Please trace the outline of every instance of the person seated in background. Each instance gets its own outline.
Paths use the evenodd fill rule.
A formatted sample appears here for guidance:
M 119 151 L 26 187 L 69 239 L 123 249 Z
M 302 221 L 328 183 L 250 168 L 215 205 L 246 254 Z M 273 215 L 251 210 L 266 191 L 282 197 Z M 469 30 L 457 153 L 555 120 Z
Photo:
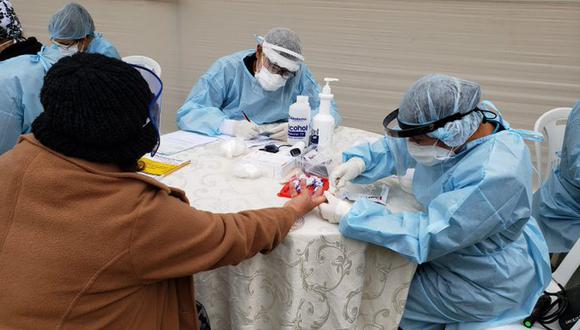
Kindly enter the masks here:
M 551 253 L 567 253 L 580 237 L 580 99 L 575 105 L 570 114 L 567 122 L 559 165 L 539 190 L 534 193 L 532 213 L 537 220 L 548 244 Z
M 21 24 L 10 1 L 8 0 L 0 0 L 0 62 L 17 56 L 29 54 L 29 55 L 36 54 L 41 49 L 42 45 L 35 37 L 24 38 Z
M 42 48 L 38 54 L 21 56 L 0 62 L 0 155 L 13 147 L 16 143 L 18 136 L 30 132 L 32 122 L 43 111 L 39 96 L 45 74 L 52 65 L 64 56 L 68 56 L 78 52 L 94 52 L 117 58 L 118 54 L 112 45 L 98 34 L 94 34 L 94 23 L 89 13 L 80 5 L 72 3 L 67 5 L 52 17 L 49 24 L 49 33 L 53 44 Z
M 49 25 L 49 35 L 52 42 L 58 46 L 65 55 L 71 55 L 78 52 L 97 53 L 115 58 L 120 59 L 120 55 L 114 46 L 108 40 L 103 37 L 102 33 L 95 32 L 95 26 L 92 18 L 89 12 L 83 7 L 76 3 L 69 3 L 59 11 L 52 16 Z
M 339 188 L 352 179 L 354 183 L 370 183 L 390 175 L 403 174 L 409 168 L 415 168 L 412 190 L 425 211 L 392 213 L 385 207 L 367 200 L 360 200 L 352 205 L 327 193 L 329 203 L 319 206 L 323 217 L 340 225 L 343 236 L 376 244 L 392 250 L 419 264 L 410 287 L 403 317 L 400 325 L 402 329 L 478 329 L 485 326 L 519 321 L 530 314 L 537 300 L 549 282 L 551 274 L 546 243 L 531 212 L 532 184 L 532 167 L 525 139 L 534 137 L 528 132 L 513 130 L 499 114 L 486 110 L 492 104 L 486 100 L 480 104 L 480 86 L 475 83 L 439 74 L 422 77 L 407 90 L 398 109 L 385 118 L 386 137 L 374 143 L 358 146 L 344 153 L 344 162 L 331 172 L 331 181 Z
M 184 193 L 137 172 L 140 157 L 152 151 L 159 142 L 157 117 L 152 111 L 153 95 L 140 73 L 127 63 L 97 54 L 78 54 L 62 59 L 49 70 L 40 96 L 45 110 L 33 123 L 31 135 L 22 136 L 14 149 L 0 157 L 0 295 L 0 329 L 90 328 L 137 329 L 198 329 L 192 274 L 238 263 L 258 253 L 271 251 L 285 238 L 294 222 L 325 200 L 320 191 L 310 195 L 303 181 L 301 192 L 282 207 L 223 214 L 202 211 L 191 208 Z
M 245 50 L 219 59 L 200 79 L 190 93 L 185 103 L 177 112 L 177 125 L 180 129 L 213 136 L 223 134 L 249 139 L 256 137 L 265 129 L 271 134 L 271 138 L 286 141 L 288 126 L 287 122 L 289 107 L 295 102 L 298 95 L 308 96 L 313 115 L 317 113 L 320 102 L 319 98 L 320 88 L 307 65 L 303 63 L 301 41 L 296 33 L 286 28 L 274 28 L 267 33 L 265 38 L 259 37 L 256 49 Z M 333 101 L 331 112 L 338 126 L 340 119 Z M 258 125 L 279 123 L 279 125 L 259 128 Z M 245 119 L 246 114 L 251 122 Z

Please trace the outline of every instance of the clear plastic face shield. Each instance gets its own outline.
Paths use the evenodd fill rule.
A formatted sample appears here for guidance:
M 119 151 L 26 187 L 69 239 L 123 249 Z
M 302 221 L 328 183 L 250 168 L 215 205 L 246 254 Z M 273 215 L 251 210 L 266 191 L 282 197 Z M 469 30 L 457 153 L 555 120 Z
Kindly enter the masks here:
M 257 43 L 262 46 L 263 53 L 267 58 L 271 65 L 275 65 L 280 68 L 286 69 L 287 71 L 295 73 L 299 70 L 301 63 L 305 60 L 302 55 L 290 50 L 280 46 L 272 44 L 266 41 L 264 37 L 256 36 Z M 277 72 L 273 72 L 271 73 L 278 74 Z M 282 54 L 288 55 L 284 57 Z
M 143 125 L 143 127 L 150 124 L 153 125 L 159 136 L 160 121 L 160 117 L 162 100 L 163 84 L 161 78 L 156 74 L 152 70 L 140 65 L 130 64 L 134 68 L 139 71 L 142 76 L 148 84 L 152 94 L 154 95 L 148 107 L 148 117 L 146 121 Z M 151 156 L 154 156 L 157 151 L 159 147 L 160 140 L 159 138 L 157 144 L 151 153 Z
M 263 59 L 263 66 L 271 73 L 277 75 L 279 75 L 286 80 L 291 78 L 295 76 L 296 72 L 297 71 L 292 71 L 280 66 L 276 64 L 266 56 L 264 56 Z
M 255 76 L 258 81 L 263 88 L 268 91 L 274 91 L 284 86 L 287 80 L 294 77 L 304 59 L 302 55 L 280 46 L 268 43 L 263 37 L 256 37 L 258 44 L 262 46 L 262 60 L 259 66 L 261 66 Z
M 439 120 L 423 124 L 411 124 L 403 122 L 398 119 L 399 109 L 397 109 L 385 117 L 383 124 L 385 130 L 387 143 L 395 161 L 396 174 L 403 186 L 406 180 L 407 170 L 415 167 L 418 163 L 428 167 L 438 166 L 455 156 L 455 152 L 458 151 L 461 146 L 453 148 L 449 147 L 436 138 L 427 135 L 443 127 L 448 123 L 457 120 L 459 120 L 473 112 L 477 111 L 484 112 L 488 111 L 476 108 L 466 113 L 457 113 Z M 497 117 L 495 113 L 489 112 L 495 117 L 487 117 L 490 119 Z

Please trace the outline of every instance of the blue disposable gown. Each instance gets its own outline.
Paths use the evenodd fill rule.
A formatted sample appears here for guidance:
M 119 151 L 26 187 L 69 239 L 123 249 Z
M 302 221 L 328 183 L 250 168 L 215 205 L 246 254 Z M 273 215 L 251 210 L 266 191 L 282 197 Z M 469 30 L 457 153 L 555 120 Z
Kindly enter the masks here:
M 110 41 L 103 37 L 102 33 L 96 32 L 93 39 L 87 48 L 86 52 L 91 53 L 96 53 L 104 55 L 110 57 L 114 58 L 119 59 L 121 58 L 116 48 L 112 45 Z
M 51 46 L 47 47 L 43 47 L 39 53 L 35 55 L 24 55 L 0 62 L 0 155 L 10 149 L 16 144 L 18 136 L 30 132 L 32 123 L 34 120 L 43 110 L 40 100 L 40 93 L 43 83 L 44 76 L 52 65 L 58 61 L 62 56 L 59 50 L 56 46 Z
M 366 165 L 366 171 L 353 182 L 368 183 L 396 173 L 393 148 L 397 148 L 404 167 L 416 167 L 412 189 L 417 199 L 425 208 L 425 212 L 390 213 L 385 207 L 367 200 L 358 200 L 339 224 L 342 235 L 376 244 L 391 249 L 419 265 L 413 279 L 401 325 L 403 329 L 477 329 L 492 325 L 515 322 L 529 315 L 537 299 L 549 282 L 551 276 L 546 243 L 536 222 L 531 216 L 532 183 L 532 171 L 529 152 L 522 137 L 517 132 L 508 129 L 470 142 L 454 157 L 440 164 L 430 167 L 418 164 L 409 156 L 403 138 L 396 143 L 388 143 L 388 137 L 371 145 L 358 146 L 345 153 L 345 160 L 354 157 L 361 157 Z
M 580 237 L 580 101 L 578 101 L 569 116 L 565 133 L 560 164 L 540 189 L 534 194 L 533 209 L 533 215 L 537 219 L 547 241 L 550 251 L 555 253 L 568 252 L 574 244 Z
M 18 136 L 30 132 L 32 123 L 43 110 L 40 100 L 40 93 L 45 75 L 52 65 L 63 57 L 56 45 L 44 46 L 37 55 L 24 55 L 0 62 L 0 155 L 10 149 L 16 144 Z M 120 58 L 115 48 L 98 32 L 86 52 L 99 53 L 107 56 Z
M 200 79 L 192 89 L 185 103 L 177 112 L 177 124 L 180 129 L 196 132 L 212 136 L 221 134 L 219 129 L 224 119 L 244 120 L 243 112 L 254 122 L 258 124 L 264 124 L 287 121 L 288 117 L 289 106 L 296 101 L 296 96 L 305 95 L 309 97 L 310 106 L 313 110 L 312 117 L 316 114 L 320 103 L 319 99 L 320 87 L 314 79 L 311 72 L 306 64 L 302 64 L 295 77 L 289 79 L 284 87 L 272 92 L 265 91 L 259 84 L 253 74 L 249 72 L 244 62 L 244 58 L 253 54 L 254 50 L 245 50 L 222 58 L 215 62 L 211 67 Z M 341 119 L 333 102 L 331 106 L 331 112 L 335 119 L 337 126 Z

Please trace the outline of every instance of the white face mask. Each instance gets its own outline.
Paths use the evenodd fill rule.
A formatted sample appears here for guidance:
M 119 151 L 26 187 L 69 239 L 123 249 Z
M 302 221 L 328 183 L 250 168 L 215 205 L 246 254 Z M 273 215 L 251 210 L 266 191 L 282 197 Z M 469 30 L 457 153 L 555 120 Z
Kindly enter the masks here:
M 267 91 L 275 91 L 282 87 L 286 84 L 287 79 L 286 79 L 280 75 L 272 73 L 264 67 L 262 66 L 261 70 L 255 75 L 255 77 L 262 88 Z
M 61 54 L 64 56 L 71 56 L 79 52 L 78 44 L 77 46 L 75 43 L 75 45 L 64 47 L 59 46 Z
M 452 151 L 435 145 L 423 146 L 416 143 L 408 140 L 407 143 L 407 148 L 410 155 L 419 163 L 426 166 L 432 166 L 440 163 L 451 158 Z
M 59 48 L 60 53 L 64 56 L 71 56 L 79 52 L 79 49 L 78 44 L 75 43 L 75 44 L 69 46 L 65 45 L 62 44 L 55 41 L 52 42 Z

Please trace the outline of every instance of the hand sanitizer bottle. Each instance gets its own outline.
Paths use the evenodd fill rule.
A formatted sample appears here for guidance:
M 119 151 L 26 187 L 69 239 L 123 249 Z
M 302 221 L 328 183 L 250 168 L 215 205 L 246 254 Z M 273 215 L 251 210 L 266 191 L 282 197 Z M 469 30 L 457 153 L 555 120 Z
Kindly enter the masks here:
M 319 95 L 320 101 L 319 113 L 313 118 L 312 127 L 313 133 L 311 134 L 318 136 L 318 146 L 317 148 L 319 153 L 324 153 L 329 151 L 331 146 L 332 146 L 335 123 L 334 117 L 330 113 L 330 108 L 333 97 L 329 83 L 335 81 L 339 80 L 335 78 L 324 78 L 326 83 Z

